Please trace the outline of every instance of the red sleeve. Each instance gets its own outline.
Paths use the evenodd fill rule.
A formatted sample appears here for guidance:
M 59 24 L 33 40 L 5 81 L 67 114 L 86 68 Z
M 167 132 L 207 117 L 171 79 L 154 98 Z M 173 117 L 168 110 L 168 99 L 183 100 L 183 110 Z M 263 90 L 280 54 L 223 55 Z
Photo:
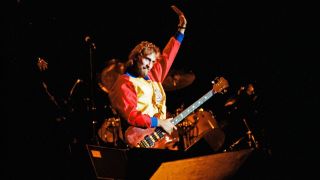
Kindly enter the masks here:
M 152 69 L 149 73 L 149 77 L 153 80 L 157 82 L 163 82 L 168 73 L 177 54 L 181 43 L 173 37 L 171 37 L 165 48 L 163 50 L 162 54 L 162 58 L 154 65 Z
M 113 86 L 109 94 L 109 98 L 113 107 L 117 110 L 121 117 L 125 118 L 128 122 L 131 125 L 141 127 L 147 127 L 147 128 L 151 127 L 151 121 L 150 116 L 146 114 L 142 114 L 141 112 L 137 110 L 137 95 L 133 85 L 129 79 L 130 79 L 130 77 L 126 75 L 121 75 L 117 80 Z

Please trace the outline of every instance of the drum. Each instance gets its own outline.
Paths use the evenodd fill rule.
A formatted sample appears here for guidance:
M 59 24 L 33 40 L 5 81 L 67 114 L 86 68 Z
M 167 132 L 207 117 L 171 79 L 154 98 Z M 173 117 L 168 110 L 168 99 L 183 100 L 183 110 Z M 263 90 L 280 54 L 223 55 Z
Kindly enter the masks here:
M 118 118 L 108 118 L 106 119 L 105 119 L 101 126 L 98 130 L 98 135 L 101 140 L 108 144 L 112 144 L 115 146 L 117 145 L 117 141 L 123 137 L 121 131 L 120 119 Z
M 118 77 L 119 76 L 124 73 L 125 69 L 125 64 L 121 62 L 117 59 L 111 59 L 103 69 L 99 75 L 100 77 L 98 78 L 99 80 L 98 84 L 101 89 L 105 92 L 108 93 Z
M 224 132 L 219 126 L 219 125 L 214 116 L 210 111 L 205 111 L 202 109 L 200 109 L 186 117 L 182 124 L 185 124 L 184 128 L 185 126 L 190 127 L 186 129 L 189 131 L 184 134 L 187 135 L 187 148 L 192 145 L 196 142 L 203 137 L 211 147 L 214 151 L 218 151 L 223 145 L 225 140 L 225 136 Z

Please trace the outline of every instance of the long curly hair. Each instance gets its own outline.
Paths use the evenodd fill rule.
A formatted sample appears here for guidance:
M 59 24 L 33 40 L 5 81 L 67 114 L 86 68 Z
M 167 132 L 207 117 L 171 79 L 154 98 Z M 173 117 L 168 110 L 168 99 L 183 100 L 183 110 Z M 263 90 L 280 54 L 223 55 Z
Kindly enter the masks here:
M 146 56 L 151 54 L 155 52 L 158 57 L 160 56 L 160 51 L 159 47 L 158 47 L 154 44 L 150 42 L 146 41 L 142 41 L 132 49 L 128 57 L 128 60 L 136 61 L 139 55 L 142 56 Z

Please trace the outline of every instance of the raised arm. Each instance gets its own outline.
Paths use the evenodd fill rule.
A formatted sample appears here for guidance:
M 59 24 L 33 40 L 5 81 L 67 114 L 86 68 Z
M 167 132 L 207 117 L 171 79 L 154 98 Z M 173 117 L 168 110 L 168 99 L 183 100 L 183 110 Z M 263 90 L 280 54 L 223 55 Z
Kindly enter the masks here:
M 175 6 L 173 5 L 170 7 L 176 12 L 179 17 L 178 31 L 183 34 L 184 34 L 186 28 L 187 22 L 186 18 L 185 17 L 183 12 Z

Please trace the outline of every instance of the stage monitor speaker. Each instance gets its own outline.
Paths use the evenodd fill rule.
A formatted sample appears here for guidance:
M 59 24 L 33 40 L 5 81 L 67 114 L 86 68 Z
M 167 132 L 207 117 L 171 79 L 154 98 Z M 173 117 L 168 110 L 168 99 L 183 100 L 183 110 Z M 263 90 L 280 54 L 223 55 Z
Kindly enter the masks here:
M 90 159 L 93 169 L 95 175 L 97 179 L 124 179 L 126 178 L 127 164 L 127 149 L 120 149 L 110 148 L 99 146 L 90 145 L 86 145 L 87 150 L 89 154 Z
M 162 163 L 155 173 L 152 175 L 151 180 L 160 180 L 165 179 L 169 180 L 182 179 L 195 179 L 197 180 L 202 179 L 219 180 L 230 179 L 237 171 L 241 165 L 242 165 L 253 150 L 251 149 L 245 149 L 240 151 L 232 152 L 228 152 L 216 154 L 190 158 L 182 160 L 178 160 L 170 162 L 166 162 Z
M 205 131 L 190 144 L 184 151 L 188 153 L 189 155 L 194 156 L 206 155 L 214 153 L 220 152 L 222 147 L 223 147 L 225 138 L 225 135 L 222 129 L 219 128 L 215 129 L 209 129 Z

